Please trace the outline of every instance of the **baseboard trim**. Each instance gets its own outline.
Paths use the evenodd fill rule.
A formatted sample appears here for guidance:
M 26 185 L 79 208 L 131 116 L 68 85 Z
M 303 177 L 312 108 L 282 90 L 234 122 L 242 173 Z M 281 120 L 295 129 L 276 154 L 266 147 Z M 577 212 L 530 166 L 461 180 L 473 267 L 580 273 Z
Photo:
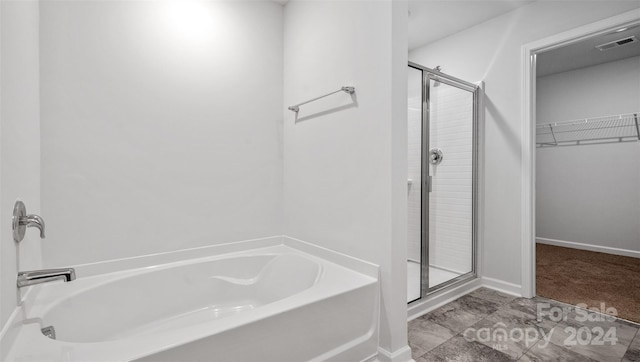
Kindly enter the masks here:
M 638 258 L 640 258 L 640 251 L 636 251 L 632 250 L 608 247 L 604 246 L 594 245 L 581 243 L 547 238 L 542 238 L 536 237 L 536 243 L 569 248 L 603 253 L 624 256 Z
M 408 362 L 413 361 L 411 354 L 411 350 L 409 346 L 405 344 L 405 346 L 397 350 L 392 353 L 383 348 L 379 347 L 378 352 L 377 361 L 382 362 Z
M 522 286 L 515 284 L 496 279 L 487 277 L 481 277 L 481 282 L 484 287 L 515 296 L 520 297 L 522 296 Z

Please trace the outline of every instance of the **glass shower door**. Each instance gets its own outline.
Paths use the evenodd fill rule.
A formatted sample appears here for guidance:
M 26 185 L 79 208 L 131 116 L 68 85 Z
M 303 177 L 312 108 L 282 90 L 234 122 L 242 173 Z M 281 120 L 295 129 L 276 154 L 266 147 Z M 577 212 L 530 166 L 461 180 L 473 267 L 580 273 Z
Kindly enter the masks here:
M 408 91 L 408 257 L 407 263 L 408 283 L 408 302 L 416 301 L 428 294 L 466 280 L 475 277 L 477 197 L 476 187 L 477 141 L 477 123 L 479 88 L 475 85 L 410 62 L 409 66 Z
M 474 190 L 475 156 L 474 148 L 475 108 L 476 87 L 448 79 L 437 73 L 427 73 L 427 115 L 429 128 L 428 145 L 423 151 L 423 177 L 429 177 L 429 189 L 428 196 L 424 201 L 424 207 L 428 207 L 428 248 L 428 280 L 427 291 L 431 292 L 474 273 L 474 204 L 475 194 Z

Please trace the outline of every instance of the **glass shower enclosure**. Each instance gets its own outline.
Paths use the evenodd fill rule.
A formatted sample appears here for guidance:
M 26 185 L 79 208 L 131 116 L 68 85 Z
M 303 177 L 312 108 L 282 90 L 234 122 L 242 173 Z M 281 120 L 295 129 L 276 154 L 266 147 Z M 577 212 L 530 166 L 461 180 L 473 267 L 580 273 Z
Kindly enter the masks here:
M 408 303 L 414 302 L 443 289 L 476 277 L 477 212 L 478 126 L 480 87 L 441 72 L 438 68 L 432 69 L 410 62 L 408 72 L 408 258 Z

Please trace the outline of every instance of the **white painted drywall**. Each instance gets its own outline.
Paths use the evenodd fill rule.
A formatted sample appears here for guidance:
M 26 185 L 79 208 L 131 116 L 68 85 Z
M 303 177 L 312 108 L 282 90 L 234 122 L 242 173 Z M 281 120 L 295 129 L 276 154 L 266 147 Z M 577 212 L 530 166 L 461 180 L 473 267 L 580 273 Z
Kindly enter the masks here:
M 11 223 L 14 204 L 17 198 L 25 203 L 28 213 L 40 214 L 47 223 L 50 218 L 40 209 L 40 142 L 39 107 L 38 37 L 38 11 L 39 3 L 35 1 L 1 1 L 0 6 L 1 41 L 0 56 L 1 91 L 0 118 L 0 221 L 0 263 L 1 267 L 0 292 L 0 330 L 4 325 L 17 305 L 19 294 L 16 285 L 17 271 L 36 269 L 41 266 L 41 244 L 49 242 L 49 238 L 41 240 L 37 229 L 28 229 L 24 239 L 19 245 L 13 242 Z M 3 349 L 0 353 L 0 358 L 6 352 Z
M 640 111 L 640 57 L 633 57 L 625 59 L 537 78 L 536 109 L 536 119 L 538 124 L 637 112 Z
M 520 136 L 522 132 L 521 113 L 521 46 L 530 42 L 639 7 L 639 2 L 620 1 L 556 2 L 538 1 L 411 52 L 409 60 L 431 67 L 441 65 L 446 73 L 473 82 L 484 80 L 486 84 L 484 153 L 485 157 L 484 196 L 484 241 L 482 263 L 483 276 L 516 285 L 521 285 L 520 271 L 521 239 L 521 145 Z
M 49 236 L 44 248 L 45 266 L 59 266 L 93 262 L 282 234 L 282 156 L 283 8 L 275 2 L 243 2 L 45 1 L 41 6 L 42 200 Z
M 573 242 L 612 248 L 640 251 L 640 142 L 537 148 L 536 156 L 536 237 Z M 545 123 L 636 112 L 640 112 L 640 56 L 543 77 L 537 78 L 537 123 Z
M 380 348 L 391 353 L 407 351 L 406 322 L 407 126 L 406 3 L 392 1 L 336 2 L 318 2 L 292 1 L 285 6 L 285 106 L 318 96 L 346 85 L 356 86 L 354 97 L 341 93 L 301 107 L 297 120 L 294 113 L 285 110 L 284 127 L 285 166 L 284 171 L 284 206 L 285 234 L 381 265 L 382 300 L 381 306 Z

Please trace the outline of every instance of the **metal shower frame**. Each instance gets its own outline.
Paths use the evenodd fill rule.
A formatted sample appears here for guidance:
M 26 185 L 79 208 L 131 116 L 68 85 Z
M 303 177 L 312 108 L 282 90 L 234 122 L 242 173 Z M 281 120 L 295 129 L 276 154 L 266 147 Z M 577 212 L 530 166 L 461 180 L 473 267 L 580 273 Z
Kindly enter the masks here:
M 464 283 L 477 277 L 478 227 L 478 207 L 479 203 L 478 194 L 478 158 L 480 104 L 481 88 L 480 86 L 410 61 L 407 66 L 422 71 L 422 133 L 421 194 L 421 290 L 419 298 L 408 303 L 421 301 L 424 297 L 456 285 Z M 473 93 L 473 104 L 472 161 L 472 270 L 466 273 L 430 288 L 429 282 L 429 192 L 424 192 L 430 188 L 429 165 L 430 111 L 429 106 L 430 100 L 430 79 Z

